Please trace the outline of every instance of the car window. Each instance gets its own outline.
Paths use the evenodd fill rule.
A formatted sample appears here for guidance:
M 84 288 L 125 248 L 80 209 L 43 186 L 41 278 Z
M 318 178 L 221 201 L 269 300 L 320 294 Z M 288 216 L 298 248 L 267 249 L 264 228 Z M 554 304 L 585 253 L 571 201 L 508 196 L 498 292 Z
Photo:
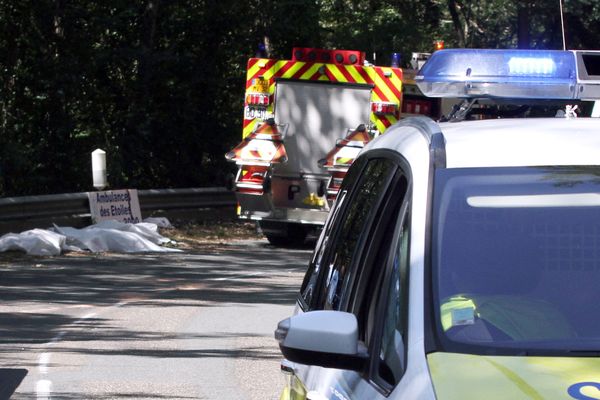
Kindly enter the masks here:
M 402 376 L 405 365 L 405 342 L 407 335 L 408 251 L 409 242 L 408 213 L 410 186 L 408 170 L 404 162 L 391 158 L 375 158 L 368 161 L 353 187 L 340 194 L 342 203 L 332 213 L 325 226 L 320 248 L 316 249 L 312 262 L 316 266 L 305 279 L 303 297 L 311 290 L 311 296 L 319 300 L 313 304 L 313 309 L 329 309 L 349 311 L 357 316 L 359 327 L 359 339 L 367 346 L 372 356 L 371 381 L 384 390 L 392 388 Z M 315 272 L 321 265 L 321 275 Z
M 409 182 L 405 175 L 399 171 L 378 211 L 369 233 L 370 244 L 362 256 L 351 291 L 348 310 L 357 316 L 359 328 L 359 338 L 369 350 L 372 355 L 370 374 L 370 380 L 382 390 L 389 390 L 397 383 L 403 374 L 405 366 L 405 347 L 407 332 L 408 257 L 409 235 L 408 223 L 409 197 Z
M 352 192 L 345 211 L 338 220 L 339 230 L 331 244 L 331 250 L 327 255 L 327 268 L 323 271 L 324 275 L 323 285 L 317 308 L 324 309 L 339 309 L 345 288 L 347 287 L 349 274 L 354 255 L 359 253 L 360 241 L 362 235 L 367 229 L 378 204 L 390 181 L 396 169 L 396 164 L 389 159 L 379 158 L 369 161 L 358 183 Z
M 300 294 L 301 304 L 305 312 L 314 307 L 315 295 L 318 294 L 318 286 L 321 275 L 321 270 L 322 260 L 326 250 L 328 249 L 331 237 L 334 232 L 338 224 L 338 220 L 344 208 L 349 189 L 352 188 L 365 164 L 365 159 L 358 158 L 349 170 L 341 187 L 337 197 L 327 219 L 322 232 L 315 247 L 312 258 L 302 284 Z
M 340 210 L 343 206 L 348 191 L 344 189 L 338 193 L 335 206 L 331 211 L 326 222 L 315 249 L 309 268 L 305 276 L 301 289 L 301 297 L 304 303 L 307 307 L 312 303 L 314 295 L 315 295 L 320 271 L 321 262 L 330 239 L 333 227 L 335 226 L 334 221 L 336 221 Z
M 408 329 L 408 285 L 409 263 L 409 238 L 408 219 L 406 215 L 398 233 L 398 242 L 395 246 L 389 279 L 386 285 L 387 295 L 383 303 L 384 314 L 379 351 L 378 375 L 387 383 L 393 386 L 398 383 L 404 372 L 406 353 L 406 342 Z
M 369 210 L 371 220 L 361 233 L 367 239 L 359 254 L 354 255 L 355 259 L 345 287 L 345 292 L 340 309 L 356 314 L 359 330 L 359 339 L 368 348 L 371 355 L 371 367 L 368 374 L 370 381 L 381 390 L 386 391 L 391 390 L 403 375 L 405 368 L 408 309 L 407 302 L 408 287 L 409 241 L 409 214 L 410 185 L 408 169 L 404 163 L 395 161 L 394 175 L 387 186 L 376 206 Z

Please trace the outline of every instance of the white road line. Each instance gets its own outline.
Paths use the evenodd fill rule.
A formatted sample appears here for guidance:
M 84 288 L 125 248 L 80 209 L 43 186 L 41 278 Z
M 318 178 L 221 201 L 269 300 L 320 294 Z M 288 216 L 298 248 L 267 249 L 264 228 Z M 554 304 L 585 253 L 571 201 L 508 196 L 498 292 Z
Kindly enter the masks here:
M 36 400 L 51 400 L 51 395 L 52 381 L 48 379 L 41 379 L 36 382 Z M 43 352 L 38 358 L 38 371 L 44 378 L 48 373 L 48 368 L 52 353 L 50 352 Z M 48 342 L 45 345 L 45 347 L 51 348 L 61 341 L 68 332 L 64 329 Z M 84 322 L 96 316 L 97 312 L 90 312 L 74 322 L 69 326 L 75 326 Z M 108 308 L 116 307 L 117 308 L 127 304 L 127 301 L 122 301 Z
M 39 373 L 43 375 L 47 374 L 48 365 L 50 360 L 50 353 L 45 352 L 41 354 L 38 358 L 38 369 Z
M 36 308 L 25 310 L 18 310 L 14 311 L 15 313 L 30 314 L 42 313 L 51 312 L 66 308 L 67 309 L 81 308 L 85 308 L 92 307 L 91 305 L 68 305 L 70 306 L 58 307 L 59 306 L 50 307 Z
M 215 278 L 211 278 L 201 279 L 204 281 L 225 281 L 235 279 L 246 278 L 264 275 L 266 274 L 263 272 L 253 272 L 255 273 L 251 273 L 240 275 L 233 275 L 225 277 Z
M 50 397 L 52 382 L 48 380 L 38 380 L 36 384 L 36 399 L 39 400 L 50 400 L 51 397 Z

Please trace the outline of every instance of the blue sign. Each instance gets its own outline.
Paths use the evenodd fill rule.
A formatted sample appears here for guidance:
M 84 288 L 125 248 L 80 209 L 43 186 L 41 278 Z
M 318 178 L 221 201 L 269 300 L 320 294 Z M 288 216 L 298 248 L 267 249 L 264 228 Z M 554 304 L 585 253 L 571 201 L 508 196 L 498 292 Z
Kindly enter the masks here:
M 597 400 L 597 397 L 591 397 L 586 395 L 582 393 L 582 390 L 587 387 L 591 387 L 596 389 L 596 390 L 600 391 L 600 383 L 596 382 L 582 382 L 571 385 L 568 389 L 568 394 L 575 399 L 582 400 Z

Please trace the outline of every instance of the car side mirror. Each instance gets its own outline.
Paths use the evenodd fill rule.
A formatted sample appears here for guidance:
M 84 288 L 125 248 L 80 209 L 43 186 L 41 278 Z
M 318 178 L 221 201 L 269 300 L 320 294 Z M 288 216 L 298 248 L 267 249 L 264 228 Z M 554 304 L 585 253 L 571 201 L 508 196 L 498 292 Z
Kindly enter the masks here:
M 354 314 L 338 311 L 313 311 L 296 315 L 280 322 L 274 336 L 278 341 L 282 354 L 290 361 L 302 364 L 322 366 L 321 367 L 361 371 L 367 367 L 368 355 L 365 347 L 358 339 L 358 323 Z

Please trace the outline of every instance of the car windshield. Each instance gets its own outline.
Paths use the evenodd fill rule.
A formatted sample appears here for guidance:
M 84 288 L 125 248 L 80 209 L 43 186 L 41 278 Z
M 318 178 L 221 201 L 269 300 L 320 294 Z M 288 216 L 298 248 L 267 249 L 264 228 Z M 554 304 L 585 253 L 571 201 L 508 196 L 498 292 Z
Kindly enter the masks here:
M 525 354 L 547 351 L 571 352 L 584 355 L 600 352 L 600 320 L 597 313 L 600 297 L 600 167 L 540 167 L 512 168 L 441 169 L 436 172 L 432 236 L 432 270 L 434 307 L 439 336 L 443 345 L 451 351 L 494 353 L 502 352 Z

